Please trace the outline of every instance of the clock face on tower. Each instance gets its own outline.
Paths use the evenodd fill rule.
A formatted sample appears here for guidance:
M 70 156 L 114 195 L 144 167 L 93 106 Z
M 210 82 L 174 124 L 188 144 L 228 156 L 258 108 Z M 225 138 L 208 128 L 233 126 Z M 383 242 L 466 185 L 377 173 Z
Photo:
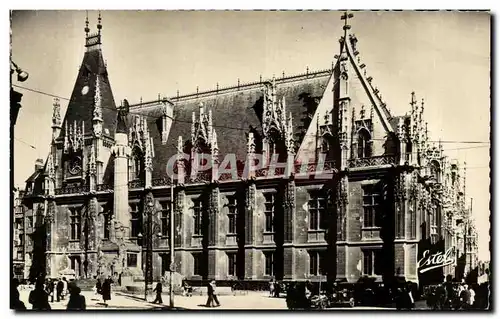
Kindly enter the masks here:
M 82 166 L 82 162 L 81 158 L 77 156 L 77 157 L 74 158 L 70 160 L 68 167 L 68 173 L 71 175 L 79 175 L 81 172 Z

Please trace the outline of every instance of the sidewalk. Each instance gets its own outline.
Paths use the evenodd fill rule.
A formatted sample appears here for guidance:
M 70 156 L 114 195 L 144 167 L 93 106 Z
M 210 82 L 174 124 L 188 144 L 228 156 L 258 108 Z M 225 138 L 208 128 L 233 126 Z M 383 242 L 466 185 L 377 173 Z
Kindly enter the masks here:
M 174 307 L 180 310 L 184 309 L 197 310 L 218 310 L 241 309 L 286 309 L 286 303 L 284 298 L 271 298 L 267 297 L 267 293 L 257 292 L 252 292 L 243 296 L 218 296 L 221 306 L 216 308 L 209 308 L 205 307 L 207 296 L 198 296 L 188 297 L 176 295 L 174 299 Z M 93 292 L 85 291 L 81 293 L 85 297 L 88 310 L 97 309 L 101 310 L 112 309 L 128 309 L 132 310 L 139 309 L 149 310 L 156 309 L 169 309 L 169 294 L 162 294 L 163 305 L 151 304 L 155 297 L 152 293 L 148 297 L 148 302 L 144 301 L 143 296 L 117 292 L 112 293 L 111 299 L 108 303 L 108 308 L 103 304 L 102 299 L 97 299 Z M 66 309 L 69 296 L 66 299 L 59 302 L 50 303 L 52 309 Z M 20 291 L 20 298 L 25 304 L 28 309 L 32 309 L 28 301 L 29 295 L 29 291 Z
M 226 296 L 217 296 L 222 306 L 214 308 L 205 307 L 207 296 L 196 296 L 188 297 L 176 295 L 174 299 L 174 309 L 181 310 L 283 310 L 287 309 L 285 298 L 270 298 L 267 292 L 250 292 L 246 295 Z M 102 299 L 98 300 L 96 295 L 93 292 L 85 291 L 81 293 L 85 297 L 88 310 L 158 310 L 169 310 L 169 294 L 162 294 L 163 305 L 155 304 L 150 303 L 155 299 L 155 295 L 151 294 L 148 297 L 148 302 L 144 301 L 143 295 L 136 295 L 119 292 L 112 293 L 111 299 L 108 303 L 108 308 L 103 304 Z M 347 307 L 328 309 L 332 311 L 339 310 L 397 310 L 394 308 L 372 307 L 358 307 L 353 308 Z M 50 303 L 52 309 L 66 309 L 68 298 L 59 302 Z M 20 298 L 25 304 L 28 309 L 31 309 L 31 304 L 28 303 L 29 291 L 20 291 Z M 415 309 L 426 309 L 425 301 L 417 301 Z

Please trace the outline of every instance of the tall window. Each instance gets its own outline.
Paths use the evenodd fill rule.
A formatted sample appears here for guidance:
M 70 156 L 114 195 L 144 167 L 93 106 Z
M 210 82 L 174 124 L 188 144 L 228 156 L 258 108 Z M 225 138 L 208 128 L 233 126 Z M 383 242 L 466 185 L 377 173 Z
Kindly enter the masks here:
M 109 239 L 110 237 L 110 222 L 111 216 L 109 211 L 108 213 L 104 214 L 103 213 L 104 221 L 104 239 Z
M 376 187 L 376 185 L 367 185 L 363 187 L 363 202 L 364 218 L 363 223 L 364 227 L 382 227 L 380 210 L 379 208 L 381 196 Z
M 276 275 L 275 274 L 274 261 L 274 252 L 264 252 L 265 260 L 265 275 L 272 276 Z
M 161 234 L 164 236 L 168 236 L 169 232 L 170 224 L 169 226 L 170 214 L 170 202 L 161 202 L 162 209 L 160 213 L 161 225 Z
M 309 269 L 309 273 L 312 275 L 325 275 L 326 273 L 326 251 L 310 251 L 309 254 L 310 260 Z
M 202 235 L 202 223 L 203 207 L 203 203 L 201 200 L 197 200 L 195 201 L 194 202 L 193 212 L 194 224 L 194 234 L 197 235 Z
M 382 275 L 384 264 L 384 262 L 382 254 L 382 250 L 378 249 L 372 250 L 363 250 L 363 274 L 370 276 L 378 275 Z
M 310 192 L 310 200 L 308 201 L 309 219 L 309 230 L 323 230 L 327 228 L 326 203 L 326 197 L 323 191 L 317 190 Z
M 265 232 L 273 232 L 274 230 L 274 220 L 275 204 L 275 200 L 276 194 L 274 193 L 266 193 L 268 194 L 264 194 L 265 198 Z
M 236 234 L 237 230 L 237 203 L 236 196 L 228 196 L 228 217 L 229 225 L 228 234 Z
M 193 274 L 196 275 L 201 275 L 202 255 L 201 253 L 194 253 L 193 256 Z
M 362 129 L 358 131 L 358 158 L 365 158 L 370 157 L 372 156 L 371 147 L 371 137 L 369 133 L 369 132 L 364 129 Z
M 409 212 L 410 214 L 410 235 L 411 239 L 415 239 L 416 237 L 416 215 L 415 210 L 414 208 L 410 208 Z
M 130 204 L 130 237 L 134 238 L 137 237 L 140 231 L 140 215 L 139 208 L 137 204 Z
M 79 209 L 75 207 L 71 207 L 70 209 L 69 207 L 70 213 L 70 239 L 73 240 L 78 240 L 80 239 L 81 231 L 81 214 Z
M 137 267 L 137 254 L 133 253 L 128 253 L 127 256 L 127 267 Z
M 228 275 L 231 276 L 236 276 L 237 274 L 236 272 L 237 268 L 237 254 L 234 252 L 229 252 L 231 253 L 227 253 L 228 259 Z

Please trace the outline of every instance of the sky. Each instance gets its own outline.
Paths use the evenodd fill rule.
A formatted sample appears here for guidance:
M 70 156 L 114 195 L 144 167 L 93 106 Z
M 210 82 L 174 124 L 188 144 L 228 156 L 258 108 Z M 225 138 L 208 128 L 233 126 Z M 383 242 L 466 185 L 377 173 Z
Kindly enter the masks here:
M 115 101 L 126 99 L 132 103 L 157 99 L 158 94 L 170 96 L 195 92 L 197 85 L 201 91 L 233 85 L 270 77 L 297 74 L 329 68 L 339 50 L 339 37 L 343 34 L 339 11 L 240 12 L 194 11 L 102 11 L 103 52 Z M 355 12 L 350 24 L 358 39 L 357 47 L 368 74 L 379 89 L 393 115 L 402 115 L 410 111 L 410 95 L 413 90 L 418 99 L 425 98 L 425 115 L 432 140 L 443 139 L 445 154 L 467 164 L 466 196 L 473 199 L 473 213 L 479 232 L 479 257 L 483 260 L 490 260 L 489 243 L 490 168 L 490 17 L 488 13 L 444 12 Z M 15 11 L 11 20 L 12 59 L 31 75 L 26 82 L 17 84 L 48 93 L 69 98 L 85 51 L 85 11 Z M 20 187 L 33 171 L 36 158 L 47 158 L 51 136 L 51 122 L 53 98 L 20 89 L 24 96 L 14 135 L 14 184 Z M 91 31 L 96 31 L 97 11 L 88 11 Z M 67 101 L 61 100 L 61 112 L 65 113 Z

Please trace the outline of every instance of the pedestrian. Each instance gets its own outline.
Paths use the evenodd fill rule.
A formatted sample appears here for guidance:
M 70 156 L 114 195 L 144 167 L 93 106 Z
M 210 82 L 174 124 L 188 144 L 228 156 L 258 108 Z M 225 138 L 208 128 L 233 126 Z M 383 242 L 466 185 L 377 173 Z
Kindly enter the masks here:
M 153 289 L 153 292 L 156 292 L 156 297 L 153 303 L 157 303 L 161 304 L 163 303 L 162 298 L 162 286 L 161 282 L 158 282 L 155 289 Z
M 43 278 L 39 278 L 41 279 L 38 279 L 35 285 L 35 290 L 31 291 L 29 297 L 29 301 L 32 305 L 32 309 L 35 310 L 50 310 L 51 308 L 48 301 L 48 296 L 45 290 L 44 289 L 44 283 Z
M 269 285 L 269 289 L 270 297 L 273 297 L 274 296 L 274 292 L 275 286 L 274 278 L 271 278 Z
M 296 299 L 297 293 L 296 294 L 297 287 L 296 289 L 296 284 L 292 283 L 289 283 L 286 294 L 286 300 L 287 308 L 292 310 L 296 308 Z
M 63 284 L 63 291 L 61 297 L 62 295 L 62 300 L 64 300 L 66 295 L 68 294 L 68 283 L 65 276 L 64 278 L 63 276 L 62 280 Z
M 475 302 L 475 294 L 476 296 L 475 289 L 474 291 L 472 284 L 469 288 L 469 303 L 468 308 L 471 309 L 472 309 Z
M 447 298 L 447 292 L 445 287 L 444 284 L 440 284 L 436 289 L 436 308 L 439 309 L 443 309 L 445 306 Z
M 97 278 L 96 284 L 94 288 L 94 293 L 97 300 L 101 299 L 100 298 L 99 296 L 102 292 L 102 287 L 101 282 L 99 278 Z
M 57 293 L 57 286 L 58 282 L 57 278 L 54 278 L 52 281 L 52 286 L 53 300 L 53 302 L 55 298 Z
M 305 297 L 308 299 L 310 299 L 312 295 L 312 285 L 310 281 L 308 279 L 305 284 Z
M 460 294 L 460 300 L 461 302 L 460 307 L 461 309 L 465 309 L 469 308 L 470 304 L 470 293 L 467 284 L 463 284 Z
M 215 280 L 212 280 L 207 286 L 207 293 L 208 297 L 207 300 L 206 307 L 212 307 L 214 302 L 216 303 L 216 307 L 219 307 L 220 305 L 216 293 L 216 284 Z
M 57 283 L 56 290 L 57 298 L 57 302 L 61 302 L 60 301 L 63 297 L 64 284 L 61 278 Z
M 10 293 L 11 309 L 18 310 L 26 310 L 26 306 L 24 304 L 20 299 L 20 295 L 18 290 L 19 284 L 19 282 L 17 278 L 13 278 L 10 289 L 11 289 Z
M 415 306 L 414 301 L 413 295 L 412 293 L 411 284 L 408 282 L 405 286 L 403 290 L 403 294 L 400 301 L 401 303 L 401 309 L 411 310 Z
M 81 289 L 75 285 L 70 285 L 69 288 L 69 293 L 70 295 L 69 300 L 67 306 L 67 310 L 86 310 L 86 304 L 85 297 L 81 295 L 80 296 Z
M 281 281 L 275 281 L 274 290 L 274 297 L 278 298 L 280 297 L 281 287 L 281 283 L 282 285 Z
M 54 301 L 54 294 L 53 287 L 54 287 L 53 283 L 51 279 L 48 279 L 46 284 L 45 289 L 50 299 L 50 302 L 53 303 Z
M 183 291 L 185 296 L 192 297 L 193 288 L 190 286 L 186 280 L 183 280 Z
M 111 285 L 113 281 L 112 282 L 111 277 L 108 277 L 104 282 L 101 289 L 102 291 L 102 293 L 104 304 L 107 308 L 108 305 L 106 301 L 111 300 Z

